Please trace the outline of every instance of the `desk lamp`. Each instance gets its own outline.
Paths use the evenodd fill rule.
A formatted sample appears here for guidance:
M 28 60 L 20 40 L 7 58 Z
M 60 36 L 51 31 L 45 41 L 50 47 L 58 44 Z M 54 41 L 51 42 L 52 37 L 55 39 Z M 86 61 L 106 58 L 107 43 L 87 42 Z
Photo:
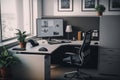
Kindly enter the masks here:
M 67 25 L 66 27 L 66 31 L 64 31 L 68 33 L 68 41 L 69 39 L 69 33 L 72 32 L 72 26 L 71 25 Z

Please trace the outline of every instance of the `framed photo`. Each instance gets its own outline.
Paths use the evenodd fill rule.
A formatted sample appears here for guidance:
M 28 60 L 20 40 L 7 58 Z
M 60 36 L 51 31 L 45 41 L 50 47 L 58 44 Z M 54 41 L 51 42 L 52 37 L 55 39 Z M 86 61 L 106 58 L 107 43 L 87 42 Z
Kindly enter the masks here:
M 58 0 L 58 11 L 64 11 L 62 12 L 67 11 L 73 11 L 73 0 Z
M 120 11 L 120 0 L 109 0 L 109 10 L 112 11 Z
M 82 5 L 81 3 L 82 7 L 82 11 L 95 11 L 95 8 L 98 4 L 98 0 L 82 0 Z

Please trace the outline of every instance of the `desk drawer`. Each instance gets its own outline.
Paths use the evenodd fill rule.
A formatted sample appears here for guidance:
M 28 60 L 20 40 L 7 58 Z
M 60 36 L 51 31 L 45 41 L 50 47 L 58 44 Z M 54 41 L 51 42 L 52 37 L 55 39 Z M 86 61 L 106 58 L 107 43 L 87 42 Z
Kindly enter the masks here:
M 120 75 L 120 69 L 119 71 L 120 67 L 120 51 L 117 49 L 100 49 L 100 56 L 99 60 L 100 58 L 99 63 L 99 72 L 103 74 L 109 74 L 116 75 Z
M 106 74 L 119 75 L 120 77 L 120 72 L 119 67 L 120 69 L 120 63 L 116 62 L 112 63 L 113 62 L 101 62 L 99 68 L 99 73 Z
M 100 48 L 100 55 L 116 55 L 120 56 L 120 50 L 118 49 L 105 48 Z
M 100 61 L 103 60 L 103 61 L 107 60 L 108 61 L 120 61 L 120 51 L 117 49 L 100 49 Z

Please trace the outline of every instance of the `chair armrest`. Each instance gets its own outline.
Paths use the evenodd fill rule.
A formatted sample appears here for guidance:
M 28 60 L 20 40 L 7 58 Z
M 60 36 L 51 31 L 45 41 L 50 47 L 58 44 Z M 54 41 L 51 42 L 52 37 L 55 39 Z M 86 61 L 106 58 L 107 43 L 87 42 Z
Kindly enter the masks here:
M 64 53 L 71 56 L 76 55 L 76 54 L 77 53 L 69 52 Z
M 80 47 L 73 47 L 76 49 L 80 50 Z
M 75 52 L 76 54 L 79 53 L 80 49 L 80 47 L 75 47 Z
M 63 62 L 64 61 L 66 61 L 68 63 L 73 64 L 74 62 L 73 57 L 77 54 L 70 52 L 66 52 L 65 54 L 69 57 L 64 58 Z
M 75 55 L 79 52 L 80 48 L 81 47 L 74 47 L 74 50 L 73 51 L 69 51 L 64 54 L 70 55 L 73 56 L 71 55 Z

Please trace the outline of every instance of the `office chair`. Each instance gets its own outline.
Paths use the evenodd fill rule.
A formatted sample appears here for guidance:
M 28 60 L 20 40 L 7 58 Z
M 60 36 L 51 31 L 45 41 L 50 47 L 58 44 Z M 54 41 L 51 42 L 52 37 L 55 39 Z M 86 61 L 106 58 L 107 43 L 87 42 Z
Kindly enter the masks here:
M 80 67 L 85 64 L 90 56 L 90 50 L 91 36 L 92 31 L 89 31 L 85 33 L 85 37 L 84 37 L 82 45 L 79 47 L 75 47 L 76 52 L 72 53 L 74 52 L 68 52 L 64 53 L 69 57 L 64 58 L 63 61 L 64 62 L 70 63 L 71 65 L 75 65 L 77 69 L 76 71 L 68 72 L 67 71 L 64 75 L 65 78 L 69 78 L 69 80 L 72 80 L 74 78 L 79 78 L 81 80 L 85 80 L 85 76 L 84 77 L 80 75 L 82 75 L 82 74 L 86 75 L 88 77 L 86 78 L 91 78 L 91 76 L 85 73 L 80 71 Z

